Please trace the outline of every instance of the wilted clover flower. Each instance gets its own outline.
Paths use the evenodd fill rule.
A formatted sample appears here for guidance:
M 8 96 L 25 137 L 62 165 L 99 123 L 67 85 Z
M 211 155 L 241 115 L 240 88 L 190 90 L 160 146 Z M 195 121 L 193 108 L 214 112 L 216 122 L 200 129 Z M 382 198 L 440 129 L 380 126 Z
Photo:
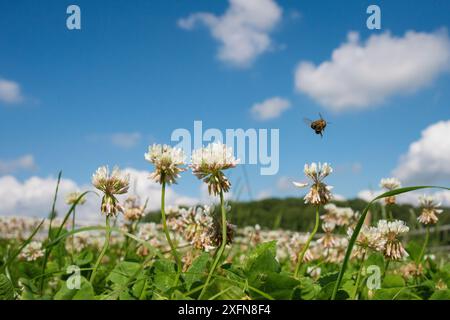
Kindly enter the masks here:
M 421 223 L 426 225 L 430 224 L 434 224 L 437 223 L 438 219 L 438 215 L 444 211 L 441 209 L 437 209 L 439 208 L 441 204 L 435 201 L 435 199 L 431 196 L 427 196 L 426 195 L 419 197 L 419 199 L 420 205 L 422 209 L 421 215 L 416 219 Z
M 148 153 L 145 153 L 145 159 L 151 163 L 155 166 L 155 170 L 150 174 L 150 178 L 156 182 L 161 184 L 164 182 L 170 184 L 176 183 L 176 179 L 180 177 L 180 173 L 187 169 L 181 167 L 185 164 L 185 156 L 181 148 L 173 148 L 167 145 L 153 144 L 149 149 Z
M 191 167 L 193 172 L 196 177 L 203 180 L 207 185 L 209 194 L 213 195 L 217 195 L 221 192 L 228 192 L 231 186 L 231 184 L 226 176 L 224 175 L 223 170 L 235 167 L 239 163 L 239 159 L 234 159 L 232 148 L 225 145 L 220 142 L 210 144 L 206 147 L 198 149 L 193 151 L 190 168 Z
M 222 226 L 216 221 L 215 220 L 208 231 L 208 236 L 211 241 L 212 245 L 217 247 L 221 246 L 222 242 Z M 237 229 L 236 225 L 234 225 L 228 222 L 226 222 L 226 244 L 230 244 L 232 243 Z
M 333 222 L 323 222 L 322 225 L 322 229 L 325 233 L 322 237 L 317 240 L 317 243 L 321 244 L 325 249 L 331 248 L 335 246 L 337 239 L 335 235 L 333 235 L 333 232 L 336 226 L 337 225 Z
M 380 182 L 380 187 L 387 190 L 388 191 L 393 191 L 391 190 L 397 189 L 401 187 L 401 184 L 399 180 L 395 178 L 382 178 Z M 388 204 L 395 204 L 396 200 L 396 198 L 395 196 L 385 197 L 385 203 Z
M 317 164 L 313 162 L 311 165 L 305 164 L 304 169 L 304 174 L 312 180 L 313 182 L 309 191 L 304 199 L 306 203 L 310 203 L 316 205 L 324 205 L 328 203 L 331 199 L 332 195 L 330 191 L 333 188 L 323 183 L 324 178 L 328 176 L 333 170 L 329 164 L 325 163 L 322 165 L 321 163 Z M 296 187 L 303 188 L 309 185 L 306 183 L 292 182 Z
M 66 204 L 71 205 L 75 204 L 78 199 L 81 195 L 81 193 L 79 192 L 72 192 L 67 195 L 65 200 Z M 83 197 L 78 201 L 77 205 L 83 205 L 86 201 L 87 200 Z
M 32 241 L 24 247 L 20 254 L 20 258 L 24 259 L 28 261 L 34 261 L 43 256 L 44 255 L 44 251 L 42 249 L 42 243 L 36 241 Z
M 92 179 L 92 183 L 96 188 L 104 193 L 102 200 L 101 211 L 107 216 L 116 216 L 119 211 L 123 213 L 123 209 L 114 195 L 127 193 L 129 186 L 129 175 L 125 175 L 115 166 L 111 173 L 110 173 L 107 166 L 102 166 L 94 173 Z
M 394 260 L 399 260 L 409 255 L 408 254 L 403 247 L 401 242 L 398 238 L 401 234 L 409 232 L 409 228 L 404 221 L 398 220 L 391 221 L 383 220 L 378 221 L 377 229 L 386 241 L 384 250 L 384 254 L 386 258 Z

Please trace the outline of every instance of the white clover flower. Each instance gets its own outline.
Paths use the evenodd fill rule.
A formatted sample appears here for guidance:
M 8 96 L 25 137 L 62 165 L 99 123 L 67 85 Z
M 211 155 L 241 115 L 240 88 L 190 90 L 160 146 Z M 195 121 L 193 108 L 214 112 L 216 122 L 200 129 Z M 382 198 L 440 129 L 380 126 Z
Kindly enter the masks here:
M 307 267 L 306 273 L 312 278 L 316 280 L 320 278 L 321 272 L 321 268 L 319 267 L 313 266 L 309 266 L 311 267 Z
M 226 176 L 224 175 L 223 170 L 235 167 L 239 162 L 239 159 L 235 159 L 233 153 L 232 148 L 225 145 L 220 142 L 210 144 L 206 147 L 198 149 L 193 151 L 191 159 L 191 167 L 193 172 L 196 177 L 203 180 L 207 185 L 209 194 L 218 195 L 221 191 L 228 192 L 231 186 L 231 184 Z
M 35 261 L 39 258 L 44 256 L 44 251 L 42 248 L 42 242 L 32 241 L 23 248 L 20 254 L 20 258 L 21 258 L 27 261 Z
M 94 173 L 92 179 L 92 183 L 96 188 L 104 193 L 102 200 L 101 211 L 107 216 L 116 216 L 119 211 L 123 213 L 123 209 L 114 195 L 120 194 L 128 193 L 130 175 L 126 175 L 121 172 L 118 167 L 114 167 L 110 174 L 109 170 L 107 166 L 102 166 Z
M 76 191 L 77 192 L 72 192 L 68 194 L 67 195 L 65 200 L 66 204 L 71 205 L 75 204 L 77 200 L 81 195 L 81 193 Z M 83 205 L 86 201 L 85 197 L 83 197 L 78 201 L 77 205 Z
M 304 174 L 312 180 L 311 188 L 307 194 L 304 199 L 306 203 L 310 203 L 316 205 L 322 205 L 326 204 L 331 200 L 332 196 L 331 191 L 332 187 L 327 185 L 322 180 L 334 171 L 329 164 L 325 163 L 323 165 L 320 163 L 317 165 L 314 161 L 311 165 L 305 164 L 304 169 Z M 302 188 L 308 186 L 308 183 L 292 182 L 297 187 Z
M 354 212 L 350 207 L 338 207 L 334 204 L 330 203 L 324 206 L 326 213 L 320 217 L 325 222 L 333 223 L 337 226 L 348 226 L 352 225 L 357 222 L 359 214 L 358 212 Z
M 396 178 L 383 178 L 380 183 L 380 187 L 387 190 L 387 191 L 391 191 L 397 189 L 401 187 L 401 182 Z M 385 197 L 385 203 L 388 204 L 395 204 L 396 200 L 396 198 L 395 196 Z
M 333 222 L 323 222 L 321 228 L 322 226 L 322 229 L 325 233 L 322 237 L 317 240 L 317 243 L 321 244 L 326 249 L 334 247 L 336 244 L 337 239 L 336 236 L 332 234 L 336 226 L 337 225 Z
M 180 173 L 187 170 L 181 166 L 185 166 L 185 156 L 183 150 L 180 148 L 173 148 L 167 145 L 154 144 L 151 146 L 149 146 L 149 151 L 144 155 L 146 160 L 151 163 L 155 166 L 155 170 L 150 174 L 150 178 L 156 182 L 161 184 L 164 182 L 170 184 L 176 183 L 176 179 L 180 177 Z
M 385 245 L 384 252 L 385 257 L 394 260 L 399 260 L 408 255 L 398 237 L 403 234 L 408 232 L 409 228 L 404 221 L 398 220 L 391 221 L 383 220 L 378 221 L 377 229 L 386 241 Z
M 123 213 L 126 220 L 130 221 L 134 221 L 138 220 L 144 216 L 145 212 L 145 206 L 141 206 L 139 202 L 139 198 L 136 196 L 129 196 L 124 202 L 123 209 Z
M 109 171 L 108 166 L 101 166 L 93 175 L 92 180 L 92 184 L 98 189 L 106 194 L 110 194 L 112 195 L 119 194 L 123 194 L 128 192 L 130 175 L 126 175 L 121 172 L 118 167 L 114 167 L 111 173 Z
M 294 264 L 296 264 L 299 258 L 299 252 L 301 252 L 306 244 L 307 241 L 309 237 L 309 233 L 307 234 L 301 234 L 296 232 L 292 236 L 288 244 L 288 250 L 291 260 Z M 312 255 L 311 247 L 309 247 L 305 252 L 302 263 L 303 262 L 309 262 L 313 260 L 314 258 L 313 253 Z
M 386 244 L 386 240 L 381 232 L 375 227 L 370 227 L 363 225 L 357 238 L 355 244 L 356 244 L 354 256 L 362 256 L 362 254 L 366 253 L 368 249 L 373 250 L 377 252 L 383 252 Z M 353 233 L 353 228 L 348 228 L 347 232 L 349 239 Z
M 380 183 L 380 187 L 388 190 L 392 190 L 397 189 L 401 187 L 401 182 L 396 178 L 383 178 Z
M 438 208 L 441 206 L 441 203 L 435 201 L 435 199 L 431 196 L 424 195 L 419 197 L 419 202 L 422 209 L 421 214 L 417 219 L 419 222 L 426 225 L 431 224 L 436 224 L 438 221 L 438 215 L 443 212 L 443 210 Z

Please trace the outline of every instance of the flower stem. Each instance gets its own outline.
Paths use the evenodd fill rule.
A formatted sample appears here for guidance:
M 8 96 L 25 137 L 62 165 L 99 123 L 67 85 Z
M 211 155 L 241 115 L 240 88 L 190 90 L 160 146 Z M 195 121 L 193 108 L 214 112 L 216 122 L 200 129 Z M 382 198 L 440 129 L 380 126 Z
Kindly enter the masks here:
M 384 270 L 383 275 L 383 279 L 384 279 L 387 273 L 388 267 L 389 269 L 390 259 L 387 259 L 386 261 Z
M 222 189 L 221 188 L 220 193 L 221 210 L 222 220 L 222 242 L 220 247 L 216 254 L 216 256 L 212 266 L 210 270 L 206 281 L 200 294 L 198 298 L 198 300 L 202 299 L 203 296 L 208 286 L 212 276 L 222 256 L 226 246 L 227 238 L 227 227 L 226 212 L 224 202 L 224 198 Z
M 430 233 L 430 229 L 429 225 L 427 225 L 426 230 L 426 234 L 422 249 L 417 261 L 417 264 L 419 264 L 422 260 L 425 254 L 427 246 L 428 246 L 429 239 Z
M 307 241 L 299 254 L 297 264 L 295 270 L 294 277 L 297 278 L 299 273 L 300 267 L 303 261 L 304 256 L 309 247 L 311 241 L 318 230 L 320 220 L 319 211 L 319 206 L 317 206 L 316 209 L 315 225 L 313 230 L 309 237 L 308 237 Z
M 177 275 L 175 281 L 175 285 L 173 286 L 177 286 L 180 274 L 182 271 L 182 263 L 180 259 L 177 251 L 170 237 L 170 234 L 167 225 L 165 209 L 165 185 L 166 185 L 165 181 L 162 182 L 161 203 L 161 213 L 163 228 L 167 241 L 171 249 L 172 253 L 173 256 L 177 265 Z
M 105 241 L 101 252 L 94 266 L 92 273 L 90 277 L 90 283 L 93 284 L 97 273 L 97 270 L 109 246 L 109 244 L 111 233 L 111 229 L 110 225 L 109 216 L 106 216 L 106 229 Z
M 366 251 L 364 251 L 361 261 L 360 267 L 358 272 L 356 281 L 355 286 L 355 288 L 352 300 L 356 300 L 359 289 L 360 279 L 361 281 L 362 270 L 364 266 L 364 262 L 366 254 Z
M 76 213 L 75 209 L 74 209 L 72 217 L 72 233 L 73 231 L 72 240 L 72 253 L 71 257 L 72 259 L 72 263 L 74 260 L 75 244 L 75 232 L 74 234 L 75 228 L 75 217 Z

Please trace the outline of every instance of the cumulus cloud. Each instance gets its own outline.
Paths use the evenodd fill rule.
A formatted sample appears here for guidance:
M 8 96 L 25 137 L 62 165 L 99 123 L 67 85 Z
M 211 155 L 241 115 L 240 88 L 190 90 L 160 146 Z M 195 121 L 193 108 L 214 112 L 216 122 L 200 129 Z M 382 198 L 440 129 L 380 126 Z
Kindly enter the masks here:
M 271 191 L 272 190 L 262 190 L 257 194 L 256 198 L 257 200 L 261 200 L 268 199 L 273 197 L 273 195 Z
M 140 141 L 142 137 L 140 133 L 136 132 L 131 132 L 133 133 L 115 133 L 111 135 L 110 139 L 113 144 L 122 148 L 131 148 L 138 144 Z
M 408 31 L 401 37 L 396 37 L 387 32 L 383 34 L 370 36 L 364 43 L 359 40 L 359 34 L 355 32 L 349 32 L 347 41 L 333 51 L 331 60 L 325 61 L 318 65 L 308 62 L 300 62 L 295 71 L 295 86 L 298 91 L 306 94 L 328 109 L 338 112 L 348 110 L 364 109 L 384 102 L 387 98 L 396 94 L 405 94 L 414 92 L 428 85 L 441 73 L 449 70 L 450 60 L 450 42 L 446 31 L 442 30 L 432 33 Z
M 0 102 L 3 102 L 7 104 L 12 104 L 20 102 L 23 99 L 20 86 L 17 82 L 12 81 L 0 78 Z
M 289 191 L 296 190 L 296 188 L 293 184 L 293 181 L 297 181 L 295 179 L 285 176 L 281 176 L 277 181 L 276 186 L 279 191 Z
M 137 132 L 117 132 L 119 133 L 103 134 L 92 134 L 87 137 L 88 140 L 92 142 L 98 143 L 98 142 L 111 144 L 115 146 L 119 147 L 123 149 L 129 149 L 134 147 L 140 142 L 142 138 L 142 134 Z
M 194 13 L 185 18 L 178 20 L 178 26 L 186 30 L 191 30 L 200 23 L 206 26 L 209 30 L 213 38 L 217 40 L 220 44 L 218 55 L 218 59 L 239 67 L 245 67 L 250 65 L 256 57 L 271 49 L 272 41 L 270 37 L 270 33 L 281 19 L 282 14 L 282 10 L 274 0 L 229 0 L 229 7 L 223 15 L 217 16 L 211 13 L 203 12 Z
M 57 181 L 56 177 L 51 177 L 43 178 L 35 176 L 24 181 L 20 181 L 14 177 L 9 175 L 0 177 L 0 199 L 2 199 L 2 204 L 0 207 L 0 215 L 12 215 L 42 217 L 47 217 L 51 210 L 52 203 Z M 160 208 L 160 203 L 161 189 L 160 185 L 148 179 L 148 172 L 144 171 L 140 171 L 132 168 L 127 168 L 123 170 L 130 175 L 130 193 L 137 195 L 144 201 L 148 198 L 148 204 L 147 208 L 151 210 L 156 210 Z M 77 216 L 81 221 L 88 222 L 98 222 L 104 220 L 99 211 L 101 199 L 93 193 L 89 193 L 85 204 L 77 208 Z M 91 185 L 80 185 L 68 178 L 63 178 L 60 183 L 58 199 L 56 203 L 56 209 L 60 217 L 68 211 L 69 207 L 65 203 L 65 198 L 68 193 L 75 191 L 82 191 L 95 190 Z M 176 192 L 170 186 L 166 190 L 166 205 L 192 205 L 198 203 L 197 199 L 181 195 Z M 119 197 L 122 201 L 126 196 Z
M 251 108 L 251 112 L 254 118 L 262 121 L 276 118 L 280 116 L 283 112 L 290 108 L 291 104 L 289 100 L 278 97 L 273 97 L 268 99 L 267 99 L 262 102 L 254 104 Z
M 410 145 L 407 153 L 401 157 L 397 167 L 393 170 L 393 174 L 403 182 L 409 184 L 420 184 L 446 182 L 450 181 L 450 138 L 450 120 L 445 121 L 440 121 L 428 127 L 422 131 L 420 139 L 414 142 Z
M 32 155 L 25 155 L 16 159 L 8 160 L 1 160 L 0 158 L 0 175 L 13 173 L 24 170 L 33 170 L 37 167 L 35 163 L 34 158 Z

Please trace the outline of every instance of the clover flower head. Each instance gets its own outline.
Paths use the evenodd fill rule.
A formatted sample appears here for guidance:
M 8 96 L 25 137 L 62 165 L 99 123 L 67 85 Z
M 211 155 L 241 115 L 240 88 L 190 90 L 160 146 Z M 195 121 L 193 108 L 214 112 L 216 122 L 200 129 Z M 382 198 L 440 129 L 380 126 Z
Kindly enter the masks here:
M 102 166 L 93 174 L 92 179 L 92 183 L 96 188 L 104 193 L 102 200 L 101 210 L 107 217 L 112 216 L 116 216 L 118 212 L 123 212 L 123 209 L 116 198 L 115 195 L 123 194 L 128 192 L 130 176 L 121 172 L 117 166 L 113 168 L 112 172 L 109 172 L 108 166 Z
M 23 248 L 20 254 L 20 258 L 21 258 L 27 261 L 35 261 L 39 258 L 44 256 L 44 251 L 42 248 L 42 243 L 37 241 L 32 241 Z
M 310 203 L 314 205 L 324 205 L 328 203 L 332 198 L 331 190 L 332 186 L 326 185 L 323 181 L 328 175 L 332 173 L 333 169 L 328 163 L 320 164 L 322 163 L 317 164 L 313 162 L 309 165 L 305 163 L 304 170 L 304 174 L 313 181 L 309 191 L 304 198 L 306 204 Z M 301 188 L 308 186 L 308 183 L 292 182 L 296 187 Z
M 318 280 L 320 278 L 321 274 L 321 268 L 319 267 L 314 266 L 310 266 L 308 267 L 307 268 L 306 273 L 312 278 L 316 280 Z
M 380 187 L 387 190 L 387 191 L 391 191 L 397 189 L 401 187 L 401 182 L 396 178 L 383 178 L 380 183 Z M 385 204 L 395 204 L 396 202 L 396 197 L 394 196 L 388 196 L 390 197 L 385 197 Z
M 385 178 L 381 179 L 380 183 L 380 187 L 385 189 L 388 190 L 392 190 L 397 189 L 401 187 L 401 182 L 396 178 L 392 178 L 392 177 L 390 178 Z
M 110 195 L 121 194 L 128 192 L 130 176 L 129 175 L 123 174 L 118 167 L 114 167 L 110 174 L 108 166 L 102 166 L 93 174 L 92 179 L 92 184 L 99 190 L 105 193 Z
M 417 219 L 419 222 L 426 225 L 431 224 L 436 224 L 438 221 L 438 215 L 444 211 L 438 207 L 442 204 L 438 202 L 431 196 L 424 195 L 419 197 L 419 201 L 421 208 L 422 209 L 421 214 Z
M 81 193 L 79 192 L 72 192 L 68 194 L 67 195 L 65 201 L 67 205 L 74 205 L 78 199 L 81 195 Z M 83 205 L 86 201 L 85 197 L 81 197 L 77 204 L 78 205 Z
M 322 224 L 322 229 L 325 233 L 322 237 L 317 240 L 317 243 L 321 244 L 324 248 L 331 248 L 335 246 L 337 237 L 332 233 L 337 225 L 333 222 L 328 222 L 324 221 Z
M 180 173 L 187 170 L 181 166 L 185 166 L 185 156 L 183 150 L 180 148 L 173 148 L 167 145 L 154 144 L 151 146 L 149 146 L 148 152 L 144 155 L 146 160 L 154 165 L 155 169 L 150 175 L 150 179 L 154 180 L 156 182 L 161 184 L 164 182 L 170 184 L 176 183 L 176 179 L 180 177 Z
M 355 256 L 360 256 L 364 253 L 369 249 L 378 252 L 382 252 L 384 249 L 386 244 L 386 240 L 381 232 L 375 227 L 371 227 L 363 225 L 356 239 Z M 347 231 L 348 236 L 351 237 L 353 233 L 353 229 L 350 227 Z
M 304 247 L 305 246 L 309 236 L 309 234 L 301 234 L 296 232 L 292 236 L 288 244 L 288 250 L 290 257 L 290 258 L 293 263 L 297 263 L 297 262 L 299 258 L 299 252 L 301 252 Z M 312 252 L 312 245 L 306 249 L 305 253 L 303 257 L 303 262 L 309 262 L 313 260 L 314 256 Z
M 145 212 L 144 213 L 145 207 L 146 206 L 141 206 L 139 202 L 139 198 L 136 196 L 130 196 L 124 201 L 123 210 L 124 216 L 126 220 L 130 221 L 134 221 L 138 220 L 144 216 Z
M 356 223 L 358 218 L 359 214 L 358 212 L 354 212 L 350 207 L 337 207 L 335 204 L 329 203 L 324 206 L 325 212 L 321 217 L 324 222 L 328 222 L 333 223 L 337 226 L 351 226 Z
M 230 168 L 234 168 L 239 162 L 239 159 L 235 159 L 231 146 L 230 148 L 220 142 L 210 144 L 206 147 L 197 149 L 193 151 L 191 159 L 191 167 L 194 175 L 198 178 L 204 181 L 207 185 L 209 194 L 216 195 L 221 192 L 228 192 L 231 186 L 231 184 L 228 179 L 224 174 L 223 171 Z
M 408 232 L 409 228 L 404 221 L 398 220 L 391 221 L 383 220 L 378 221 L 377 229 L 386 241 L 384 250 L 384 254 L 386 258 L 394 260 L 399 260 L 409 255 L 408 254 L 403 247 L 401 242 L 398 238 L 403 234 Z

